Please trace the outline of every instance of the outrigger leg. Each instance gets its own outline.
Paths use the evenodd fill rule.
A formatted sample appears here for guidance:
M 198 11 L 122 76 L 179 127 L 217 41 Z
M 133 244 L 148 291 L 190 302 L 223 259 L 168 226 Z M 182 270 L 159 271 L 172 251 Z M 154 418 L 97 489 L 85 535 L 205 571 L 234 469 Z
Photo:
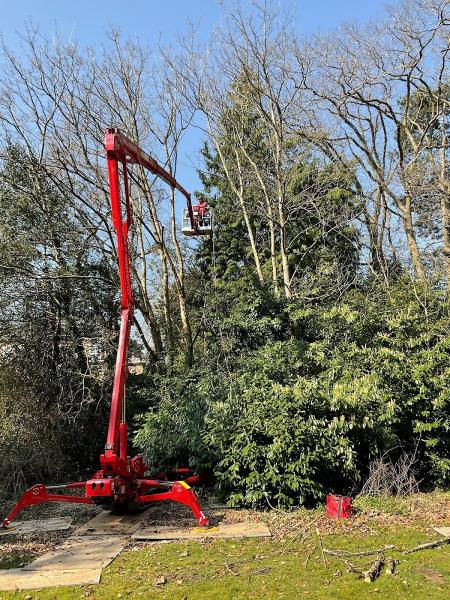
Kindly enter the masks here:
M 46 486 L 42 484 L 37 484 L 25 491 L 4 520 L 1 525 L 2 528 L 7 528 L 15 517 L 25 508 L 29 506 L 36 505 L 48 502 L 63 502 L 89 504 L 94 504 L 93 500 L 85 496 L 68 495 L 51 493 L 52 490 L 73 489 L 85 487 L 86 482 L 73 482 L 73 483 L 51 486 Z
M 151 480 L 144 480 L 139 482 L 143 486 L 156 487 L 160 488 L 165 487 L 170 487 L 169 491 L 162 492 L 139 495 L 138 500 L 139 504 L 145 504 L 153 502 L 164 501 L 168 500 L 183 504 L 191 509 L 198 522 L 199 526 L 208 526 L 209 522 L 202 510 L 197 497 L 195 493 L 185 481 L 166 482 Z
M 185 481 L 137 480 L 137 501 L 140 505 L 145 506 L 152 502 L 171 501 L 182 504 L 190 508 L 200 526 L 208 526 L 208 520 L 201 508 L 195 493 Z M 10 524 L 23 509 L 30 506 L 51 502 L 59 502 L 85 504 L 96 504 L 93 498 L 89 496 L 58 494 L 52 492 L 56 490 L 67 490 L 81 488 L 86 489 L 86 482 L 72 482 L 72 483 L 50 486 L 46 486 L 42 484 L 37 484 L 25 491 L 1 524 L 0 528 L 8 528 Z M 165 487 L 166 491 L 162 492 L 154 491 Z M 96 483 L 94 479 L 88 483 Z M 196 481 L 197 476 L 191 478 Z

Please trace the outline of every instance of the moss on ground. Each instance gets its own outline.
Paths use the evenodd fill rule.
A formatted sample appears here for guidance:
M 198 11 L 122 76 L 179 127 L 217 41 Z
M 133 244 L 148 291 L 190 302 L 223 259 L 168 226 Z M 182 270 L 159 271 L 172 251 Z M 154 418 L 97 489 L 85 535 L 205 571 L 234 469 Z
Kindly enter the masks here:
M 347 600 L 373 598 L 406 599 L 411 598 L 448 599 L 450 590 L 450 545 L 405 556 L 401 555 L 400 550 L 439 537 L 427 531 L 418 523 L 412 527 L 386 531 L 380 528 L 372 533 L 360 535 L 354 533 L 323 535 L 324 547 L 356 551 L 364 551 L 381 547 L 387 544 L 394 544 L 398 550 L 388 552 L 401 560 L 396 576 L 383 575 L 372 584 L 360 580 L 356 574 L 348 572 L 345 562 L 330 556 L 324 561 L 320 551 L 317 537 L 312 537 L 303 543 L 295 539 L 268 539 L 222 540 L 203 542 L 185 542 L 136 546 L 124 551 L 104 572 L 99 586 L 84 586 L 0 594 L 1 600 L 20 599 L 61 600 L 88 597 L 98 600 L 110 600 L 116 598 L 168 600 L 191 600 L 274 599 L 293 600 L 301 598 Z M 355 565 L 366 566 L 373 562 L 373 557 L 351 559 Z
M 35 559 L 35 555 L 31 553 L 24 552 L 20 550 L 13 551 L 3 556 L 0 556 L 0 569 L 8 569 L 20 567 L 31 562 Z M 2 593 L 0 592 L 0 598 Z
M 268 522 L 274 534 L 274 538 L 193 542 L 156 543 L 129 547 L 105 570 L 100 585 L 57 588 L 10 593 L 0 592 L 0 600 L 19 599 L 62 600 L 89 598 L 94 600 L 133 599 L 178 600 L 223 600 L 272 599 L 293 600 L 305 598 L 316 600 L 363 600 L 371 598 L 408 599 L 450 599 L 450 545 L 403 556 L 401 550 L 439 537 L 432 525 L 450 525 L 450 492 L 437 492 L 418 494 L 404 499 L 386 498 L 360 498 L 355 501 L 356 513 L 352 519 L 344 520 L 331 519 L 325 516 L 323 506 L 314 510 L 301 509 L 291 512 L 273 510 L 263 514 L 250 511 L 217 511 L 209 516 L 224 522 L 238 522 L 242 520 L 262 519 Z M 396 575 L 388 576 L 384 574 L 372 584 L 365 582 L 349 570 L 345 562 L 329 555 L 323 560 L 316 528 L 320 530 L 324 547 L 357 552 L 377 549 L 389 544 L 396 545 L 396 550 L 385 553 L 401 561 Z M 26 562 L 48 550 L 56 542 L 50 534 L 33 539 L 3 541 L 0 547 L 0 567 L 11 568 Z M 167 505 L 161 513 L 150 513 L 157 524 L 163 524 L 170 513 L 171 523 L 185 522 L 186 515 L 179 505 Z M 350 559 L 356 568 L 366 568 L 374 561 L 373 556 Z

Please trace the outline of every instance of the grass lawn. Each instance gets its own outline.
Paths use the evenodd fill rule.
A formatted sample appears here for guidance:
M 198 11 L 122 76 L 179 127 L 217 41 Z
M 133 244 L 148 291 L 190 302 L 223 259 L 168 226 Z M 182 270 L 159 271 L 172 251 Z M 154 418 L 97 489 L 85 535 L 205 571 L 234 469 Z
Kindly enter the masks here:
M 401 550 L 440 537 L 430 526 L 440 518 L 433 519 L 433 504 L 432 497 L 411 515 L 411 506 L 399 502 L 389 505 L 368 501 L 362 508 L 360 515 L 348 522 L 326 520 L 319 511 L 303 511 L 266 515 L 275 533 L 275 538 L 192 542 L 156 543 L 131 547 L 123 552 L 104 572 L 99 586 L 68 587 L 11 593 L 0 592 L 0 599 L 77 599 L 86 597 L 108 600 L 116 598 L 186 600 L 276 599 L 291 600 L 304 598 L 319 599 L 361 599 L 370 598 L 409 599 L 450 599 L 450 545 L 402 556 Z M 384 573 L 373 583 L 367 583 L 349 570 L 346 561 L 321 553 L 316 527 L 320 530 L 324 547 L 358 552 L 377 549 L 389 544 L 397 546 L 385 554 L 400 560 L 395 575 L 389 576 Z M 350 558 L 355 567 L 366 568 L 372 564 L 375 556 Z M 450 494 L 439 496 L 441 518 L 447 519 Z

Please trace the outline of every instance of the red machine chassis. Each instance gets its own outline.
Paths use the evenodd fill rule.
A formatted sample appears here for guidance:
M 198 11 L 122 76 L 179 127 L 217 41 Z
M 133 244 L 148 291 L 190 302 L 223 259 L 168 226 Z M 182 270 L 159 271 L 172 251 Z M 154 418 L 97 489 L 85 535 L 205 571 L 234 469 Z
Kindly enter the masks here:
M 194 232 L 198 231 L 198 226 L 193 210 L 190 194 L 176 181 L 174 177 L 118 130 L 114 128 L 106 130 L 105 143 L 108 171 L 112 219 L 117 238 L 117 249 L 121 294 L 121 315 L 119 339 L 107 437 L 104 452 L 100 457 L 101 468 L 89 481 L 50 486 L 36 484 L 24 493 L 1 524 L 6 528 L 21 510 L 29 506 L 49 502 L 62 502 L 104 505 L 114 507 L 131 505 L 145 506 L 152 502 L 169 500 L 188 506 L 192 511 L 200 526 L 208 526 L 208 520 L 202 511 L 196 495 L 189 485 L 198 483 L 201 478 L 189 469 L 172 470 L 169 474 L 160 473 L 153 479 L 145 479 L 147 468 L 141 455 L 129 459 L 128 454 L 127 431 L 124 401 L 125 386 L 128 373 L 128 346 L 134 309 L 134 300 L 131 279 L 128 239 L 132 218 L 128 164 L 137 163 L 185 195 L 191 225 Z M 84 489 L 84 495 L 53 493 L 57 491 Z M 121 193 L 119 162 L 122 168 L 124 202 Z

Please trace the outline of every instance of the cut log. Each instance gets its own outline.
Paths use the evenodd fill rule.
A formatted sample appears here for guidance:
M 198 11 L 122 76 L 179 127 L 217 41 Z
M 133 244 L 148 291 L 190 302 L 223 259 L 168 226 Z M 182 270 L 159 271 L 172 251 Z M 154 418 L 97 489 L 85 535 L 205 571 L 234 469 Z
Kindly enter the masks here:
M 364 579 L 367 582 L 372 582 L 376 580 L 380 573 L 384 563 L 384 555 L 380 554 L 377 559 L 369 569 L 363 573 Z
M 386 575 L 394 575 L 396 565 L 399 561 L 391 557 L 387 557 L 386 560 Z

